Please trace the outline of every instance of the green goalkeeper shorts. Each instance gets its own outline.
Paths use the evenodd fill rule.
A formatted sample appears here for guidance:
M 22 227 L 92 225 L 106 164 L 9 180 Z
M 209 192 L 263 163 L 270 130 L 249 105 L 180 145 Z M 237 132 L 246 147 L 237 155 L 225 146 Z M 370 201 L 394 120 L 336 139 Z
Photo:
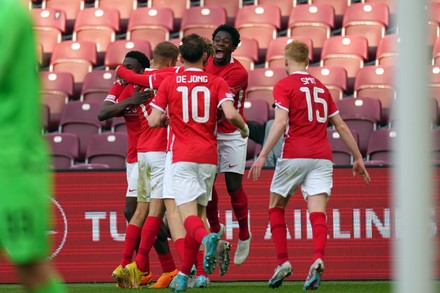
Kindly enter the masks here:
M 3 247 L 10 259 L 15 264 L 26 264 L 42 260 L 47 258 L 49 245 L 48 234 L 51 216 L 51 212 L 49 198 L 49 178 L 47 172 L 37 173 L 27 173 L 22 170 L 9 170 L 8 174 L 0 174 L 0 246 Z

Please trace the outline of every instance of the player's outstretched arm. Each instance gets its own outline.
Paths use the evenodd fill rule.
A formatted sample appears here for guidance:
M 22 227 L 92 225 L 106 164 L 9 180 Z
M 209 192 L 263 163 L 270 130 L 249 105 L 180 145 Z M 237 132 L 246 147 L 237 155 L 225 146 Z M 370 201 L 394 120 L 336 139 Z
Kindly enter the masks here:
M 249 129 L 247 125 L 244 121 L 240 114 L 239 114 L 235 108 L 233 103 L 232 100 L 225 100 L 221 105 L 223 111 L 226 119 L 232 124 L 238 128 L 240 132 L 242 137 L 245 138 L 249 136 Z
M 370 176 L 367 171 L 364 164 L 363 158 L 356 142 L 352 135 L 350 130 L 339 114 L 338 114 L 330 118 L 330 122 L 334 125 L 342 140 L 347 146 L 352 154 L 354 158 L 353 171 L 353 175 L 355 178 L 357 174 L 360 174 L 367 185 L 371 180 Z

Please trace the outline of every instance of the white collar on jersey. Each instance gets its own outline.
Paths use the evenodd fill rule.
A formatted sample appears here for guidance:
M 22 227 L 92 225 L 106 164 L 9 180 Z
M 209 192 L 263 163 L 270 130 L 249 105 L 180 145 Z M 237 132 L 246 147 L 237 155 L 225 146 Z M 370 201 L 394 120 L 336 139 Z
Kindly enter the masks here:
M 183 71 L 203 71 L 203 69 L 199 68 L 187 68 Z
M 310 73 L 303 71 L 296 71 L 290 74 L 304 74 L 302 75 L 307 74 L 307 75 Z

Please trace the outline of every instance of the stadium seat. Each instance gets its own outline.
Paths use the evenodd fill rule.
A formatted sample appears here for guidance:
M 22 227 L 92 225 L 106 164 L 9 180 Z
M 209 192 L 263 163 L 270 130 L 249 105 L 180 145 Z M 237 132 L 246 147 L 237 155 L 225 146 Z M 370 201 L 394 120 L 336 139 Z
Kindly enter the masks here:
M 180 38 L 193 33 L 197 34 L 210 40 L 212 39 L 212 34 L 217 27 L 222 24 L 226 23 L 227 19 L 226 12 L 224 8 L 217 6 L 207 7 L 203 7 L 193 6 L 195 7 L 188 8 L 183 15 L 181 22 L 180 31 Z
M 105 164 L 94 163 L 88 164 L 83 163 L 79 164 L 76 164 L 70 167 L 69 169 L 77 170 L 94 169 L 108 169 L 110 168 L 109 165 Z
M 251 101 L 246 101 L 244 104 L 244 116 L 247 122 L 248 121 L 252 121 L 261 124 L 265 124 L 269 119 L 269 106 L 267 102 L 262 100 L 253 100 Z
M 285 69 L 283 68 L 268 69 L 264 68 L 255 68 L 253 71 L 249 72 L 249 79 L 247 91 L 247 100 L 251 102 L 254 100 L 264 100 L 271 107 L 274 102 L 272 91 L 274 86 L 278 81 L 287 76 Z
M 173 11 L 169 8 L 139 8 L 133 11 L 129 19 L 127 31 L 127 40 L 139 40 L 148 41 L 153 49 L 159 43 L 163 41 L 168 41 L 170 38 L 170 34 L 173 30 Z
M 236 16 L 238 12 L 238 11 L 243 5 L 243 0 L 224 0 L 220 1 L 216 0 L 200 0 L 200 6 L 203 7 L 219 6 L 224 8 L 226 10 L 227 16 L 227 23 L 231 25 L 234 25 Z
M 48 143 L 52 160 L 51 164 L 53 169 L 67 169 L 74 165 L 75 161 L 78 159 L 79 149 L 79 139 L 77 135 L 73 133 L 48 133 L 43 135 Z
M 152 50 L 149 42 L 144 40 L 126 40 L 120 39 L 122 40 L 117 40 L 110 44 L 105 55 L 104 61 L 104 65 L 106 70 L 113 69 L 122 64 L 126 54 L 130 51 L 139 51 L 143 53 L 150 59 L 152 58 Z
M 430 7 L 427 7 L 428 11 L 428 45 L 433 46 L 437 38 L 440 37 L 440 2 L 433 2 L 428 5 Z
M 79 137 L 80 145 L 78 160 L 83 161 L 86 153 L 87 147 L 93 135 L 102 131 L 107 122 L 103 123 L 99 121 L 97 116 L 102 103 L 94 102 L 73 101 L 66 104 L 60 118 L 59 133 L 74 133 Z
M 88 73 L 85 78 L 82 87 L 81 95 L 80 99 L 81 101 L 96 102 L 102 103 L 107 95 L 109 91 L 115 82 L 116 76 L 114 71 L 100 70 L 94 70 Z
M 48 127 L 48 130 L 51 131 L 58 129 L 60 117 L 65 105 L 73 95 L 73 90 L 74 86 L 73 77 L 70 73 L 66 72 L 54 72 L 42 71 L 38 74 L 40 74 L 41 86 L 40 88 L 42 96 L 42 102 L 49 106 L 50 112 L 50 119 Z
M 295 0 L 279 0 L 275 1 L 271 0 L 254 0 L 254 5 L 275 5 L 280 9 L 281 15 L 281 29 L 283 30 L 287 28 L 288 21 L 290 13 L 292 9 L 295 5 L 294 4 Z
M 119 31 L 120 27 L 119 13 L 117 9 L 111 8 L 88 8 L 78 12 L 77 18 L 75 22 L 72 40 L 75 41 L 87 41 L 95 43 L 97 52 L 100 53 L 106 52 L 108 47 L 111 42 L 115 41 L 117 32 Z
M 79 95 L 81 89 L 81 85 L 87 73 L 92 70 L 97 61 L 97 55 L 95 43 L 83 41 L 82 42 L 68 41 L 64 41 L 58 44 L 57 44 L 52 54 L 50 63 L 49 70 L 53 72 L 69 72 L 73 75 L 75 84 L 74 95 Z
M 179 30 L 182 18 L 186 10 L 191 7 L 191 1 L 189 0 L 148 0 L 147 4 L 149 8 L 168 8 L 172 10 L 174 17 L 173 23 L 173 27 L 172 31 L 176 31 L 177 32 Z
M 320 66 L 334 66 L 343 67 L 347 72 L 347 91 L 350 92 L 353 90 L 354 80 L 359 69 L 363 67 L 368 55 L 368 44 L 366 38 L 359 36 L 333 36 L 326 40 L 325 40 L 322 51 L 321 56 Z
M 381 128 L 371 133 L 370 139 L 368 144 L 367 153 L 367 161 L 375 161 L 384 162 L 388 164 L 392 164 L 393 140 L 397 138 L 397 134 L 395 130 L 388 128 Z
M 333 7 L 329 4 L 314 4 L 310 5 L 306 4 L 304 5 L 299 5 L 292 9 L 289 16 L 287 34 L 291 37 L 296 37 L 300 36 L 308 38 L 312 41 L 313 49 L 313 60 L 319 60 L 323 45 L 325 40 L 331 36 L 331 32 L 334 26 L 334 12 Z
M 269 46 L 266 53 L 265 62 L 265 68 L 284 68 L 285 64 L 284 51 L 285 46 L 293 40 L 298 40 L 303 42 L 308 45 L 309 51 L 309 61 L 312 61 L 313 55 L 313 48 L 312 41 L 308 37 L 298 36 L 293 37 L 278 37 L 270 42 Z
M 359 149 L 364 157 L 366 154 L 368 144 L 371 133 L 376 130 L 381 118 L 381 105 L 379 100 L 372 98 L 363 97 L 365 98 L 345 98 L 337 102 L 336 104 L 340 112 L 341 117 L 346 123 L 350 130 L 357 132 L 359 139 Z
M 310 74 L 318 79 L 327 87 L 331 94 L 334 101 L 336 102 L 339 100 L 343 99 L 345 93 L 347 89 L 347 74 L 344 68 L 340 67 L 329 67 L 309 66 L 307 70 Z
M 378 44 L 380 39 L 384 37 L 389 23 L 389 10 L 387 5 L 381 2 L 373 3 L 352 3 L 346 10 L 343 19 L 342 36 L 358 35 L 366 38 L 368 42 L 369 54 L 369 60 L 373 60 L 375 57 Z
M 85 159 L 85 163 L 100 163 L 107 164 L 110 168 L 115 169 L 125 169 L 126 165 L 127 143 L 127 133 L 117 132 L 119 133 L 104 133 L 96 134 L 92 137 L 88 146 Z
M 437 37 L 435 41 L 433 46 L 432 53 L 432 65 L 440 66 L 440 37 Z
M 353 165 L 354 159 L 349 149 L 346 145 L 342 140 L 338 132 L 334 129 L 327 129 L 327 138 L 330 144 L 332 151 L 332 160 L 334 165 Z M 351 132 L 357 144 L 359 145 L 359 140 L 358 133 L 352 129 Z
M 126 32 L 129 17 L 133 10 L 137 9 L 138 4 L 136 0 L 96 0 L 95 3 L 95 8 L 112 8 L 117 9 L 119 13 L 120 23 L 120 31 L 122 32 Z
M 398 35 L 393 34 L 391 35 L 386 35 L 379 41 L 376 53 L 376 59 L 375 64 L 382 66 L 397 66 L 397 59 L 399 54 L 398 49 L 398 44 L 400 41 Z
M 399 0 L 363 0 L 360 2 L 365 3 L 383 3 L 387 5 L 389 9 L 390 14 L 395 15 L 397 12 L 397 1 Z
M 56 44 L 60 43 L 62 40 L 62 35 L 66 30 L 66 17 L 64 11 L 56 9 L 33 9 L 31 10 L 33 22 L 33 27 L 36 34 L 36 40 L 42 45 L 43 53 L 42 65 L 46 66 L 49 64 L 50 56 Z
M 342 20 L 345 13 L 347 7 L 351 4 L 352 0 L 308 0 L 308 4 L 331 4 L 334 9 L 335 20 L 334 21 L 334 28 L 338 29 L 341 28 L 342 24 Z
M 125 122 L 125 118 L 122 116 L 116 116 L 111 119 L 111 132 L 120 132 L 127 133 L 126 125 Z
M 372 66 L 366 66 L 360 69 L 357 74 L 354 87 L 354 97 L 373 97 L 381 101 L 382 109 L 382 117 L 381 121 L 383 125 L 389 122 L 390 112 L 396 98 L 396 89 L 394 80 L 396 76 L 395 67 L 390 67 L 376 66 L 370 65 Z
M 85 0 L 47 0 L 42 2 L 42 8 L 49 8 L 61 10 L 65 12 L 66 16 L 66 34 L 72 33 L 74 25 L 77 15 L 79 11 L 85 9 Z
M 42 67 L 44 64 L 44 50 L 42 44 L 37 41 L 36 42 L 36 48 L 37 60 L 40 67 Z
M 254 69 L 256 61 L 257 63 L 258 61 L 259 55 L 258 43 L 255 39 L 245 38 L 246 37 L 241 37 L 240 39 L 241 41 L 236 49 L 232 54 L 232 56 L 238 60 L 247 70 L 248 72 Z
M 267 49 L 271 40 L 277 38 L 277 30 L 280 29 L 281 21 L 281 14 L 279 8 L 273 5 L 245 5 L 238 11 L 235 22 L 235 26 L 242 36 L 251 36 L 258 42 L 259 52 L 259 60 L 264 60 Z
M 43 134 L 47 132 L 49 128 L 50 118 L 50 109 L 48 105 L 44 103 L 42 103 L 41 106 L 41 124 L 42 132 Z

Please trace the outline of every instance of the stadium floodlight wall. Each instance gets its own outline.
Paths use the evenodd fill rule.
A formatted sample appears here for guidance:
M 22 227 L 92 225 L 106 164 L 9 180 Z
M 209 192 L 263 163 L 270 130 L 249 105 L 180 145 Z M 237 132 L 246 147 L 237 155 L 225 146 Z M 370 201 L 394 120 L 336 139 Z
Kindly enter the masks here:
M 96 171 L 55 172 L 54 198 L 52 201 L 54 209 L 54 229 L 49 233 L 53 239 L 52 256 L 55 264 L 67 282 L 112 282 L 111 273 L 120 262 L 126 226 L 123 212 L 125 200 L 126 182 L 125 172 Z M 326 265 L 325 280 L 387 280 L 392 278 L 392 260 L 391 245 L 392 239 L 399 236 L 399 212 L 393 209 L 391 202 L 391 170 L 387 168 L 368 168 L 373 181 L 366 186 L 360 178 L 353 179 L 351 168 L 335 168 L 334 185 L 327 213 L 329 231 L 325 261 Z M 236 266 L 231 262 L 230 269 L 225 276 L 219 277 L 218 268 L 210 278 L 215 281 L 269 280 L 277 263 L 268 220 L 269 186 L 274 170 L 263 170 L 261 178 L 257 183 L 244 179 L 244 185 L 249 201 L 249 222 L 253 236 L 250 255 L 244 265 Z M 285 212 L 288 230 L 289 258 L 296 273 L 288 280 L 303 280 L 307 274 L 311 261 L 313 245 L 311 238 L 311 226 L 307 219 L 306 205 L 301 194 L 298 190 L 291 200 Z M 238 238 L 238 225 L 234 218 L 229 198 L 225 186 L 223 176 L 218 176 L 216 187 L 220 196 L 219 209 L 220 221 L 226 225 L 226 239 L 232 243 L 231 261 Z M 437 269 L 436 276 L 440 279 L 440 193 L 436 190 L 436 206 L 432 207 L 432 235 L 436 242 L 437 253 L 436 257 Z M 1 256 L 0 283 L 16 283 L 16 278 L 12 268 Z M 154 248 L 150 255 L 151 269 L 155 277 L 162 273 Z M 440 186 L 440 169 L 436 167 L 435 185 Z M 177 264 L 181 263 L 170 240 L 170 245 Z

